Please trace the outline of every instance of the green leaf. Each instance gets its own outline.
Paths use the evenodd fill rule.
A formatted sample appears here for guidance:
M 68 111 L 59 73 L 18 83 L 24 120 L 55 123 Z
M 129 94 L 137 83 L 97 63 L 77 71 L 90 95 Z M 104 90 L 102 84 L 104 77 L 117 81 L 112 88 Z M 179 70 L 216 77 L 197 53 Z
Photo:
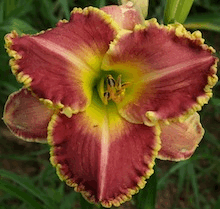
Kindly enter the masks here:
M 186 19 L 192 6 L 194 0 L 167 0 L 166 3 L 164 14 L 164 23 L 167 24 L 176 22 L 176 21 L 183 24 Z
M 74 208 L 73 206 L 74 202 L 75 202 L 79 199 L 78 196 L 78 195 L 82 195 L 80 194 L 79 194 L 74 191 L 70 192 L 72 193 L 66 194 L 64 195 L 61 204 L 60 202 L 60 206 L 59 209 L 67 209 Z
M 211 103 L 216 106 L 220 107 L 220 98 L 213 98 L 215 97 L 211 98 L 210 103 Z
M 60 3 L 62 7 L 66 18 L 69 19 L 70 17 L 70 12 L 69 7 L 68 0 L 59 0 Z
M 34 0 L 22 0 L 24 1 L 19 1 L 16 6 L 17 7 L 10 11 L 10 12 L 7 17 L 7 19 L 14 17 L 19 18 L 23 16 L 27 15 L 28 12 L 32 12 L 31 11 L 33 8 L 32 1 Z
M 158 189 L 159 189 L 161 188 L 163 184 L 170 175 L 174 173 L 179 169 L 184 166 L 188 165 L 189 164 L 191 159 L 185 161 L 179 162 L 172 167 L 158 182 Z
M 93 205 L 92 205 L 83 198 L 81 194 L 80 195 L 80 201 L 81 209 L 89 209 L 87 208 L 92 209 L 93 207 Z
M 4 1 L 1 1 L 0 4 L 0 23 L 2 23 L 4 18 Z
M 37 209 L 41 209 L 43 208 L 41 204 L 34 199 L 33 198 L 31 195 L 26 192 L 22 191 L 21 189 L 16 186 L 15 186 L 11 183 L 8 182 L 1 179 L 0 182 L 0 190 L 2 190 L 23 201 L 29 204 L 30 208 Z
M 220 144 L 217 138 L 207 130 L 206 131 L 204 137 L 208 142 L 213 144 L 216 148 L 220 150 Z
M 192 187 L 193 189 L 196 202 L 196 208 L 199 209 L 200 209 L 199 198 L 199 193 L 197 181 L 196 175 L 195 173 L 194 166 L 191 162 L 189 165 L 188 163 L 188 173 L 191 180 Z
M 144 189 L 141 190 L 138 195 L 138 209 L 155 209 L 156 198 L 157 190 L 157 179 L 156 172 L 154 172 L 154 173 L 147 181 L 147 183 Z
M 9 19 L 6 23 L 3 24 L 5 25 L 0 26 L 0 30 L 5 30 L 3 31 L 9 32 L 13 30 L 16 30 L 18 34 L 26 33 L 29 34 L 33 34 L 39 32 L 30 25 L 24 21 L 17 18 L 13 18 Z
M 180 195 L 183 189 L 185 180 L 186 178 L 186 171 L 187 171 L 185 166 L 179 168 L 179 172 L 178 187 L 178 197 Z
M 101 8 L 105 6 L 106 6 L 106 0 L 97 0 L 96 3 L 97 4 L 99 8 Z
M 36 197 L 38 198 L 47 205 L 47 208 L 49 208 L 53 209 L 54 207 L 52 199 L 49 199 L 47 196 L 47 194 L 42 193 L 42 191 L 37 188 L 28 178 L 21 177 L 11 172 L 4 170 L 1 169 L 0 172 L 1 177 L 4 177 L 9 179 L 15 182 L 21 186 L 29 192 L 26 194 L 31 194 Z
M 210 30 L 218 32 L 220 32 L 220 15 L 215 13 L 203 13 L 205 14 L 194 15 L 189 17 L 184 25 L 186 28 L 191 29 L 203 29 Z
M 17 0 L 7 0 L 3 1 L 5 2 L 5 15 L 7 16 L 15 9 L 16 9 L 17 4 Z
M 54 26 L 58 21 L 58 20 L 53 13 L 54 13 L 54 10 L 51 8 L 54 8 L 54 5 L 52 1 L 50 0 L 42 0 L 41 3 L 41 14 L 44 16 L 42 17 L 49 21 L 51 26 Z
M 220 207 L 220 197 L 219 197 L 216 203 L 214 208 L 212 209 L 219 209 Z

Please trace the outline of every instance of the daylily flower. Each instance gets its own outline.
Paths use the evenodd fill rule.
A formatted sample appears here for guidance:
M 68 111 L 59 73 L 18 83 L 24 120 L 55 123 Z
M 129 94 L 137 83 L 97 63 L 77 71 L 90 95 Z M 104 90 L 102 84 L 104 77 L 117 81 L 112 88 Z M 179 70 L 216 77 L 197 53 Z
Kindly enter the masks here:
M 132 8 L 128 6 L 108 6 L 101 10 L 91 7 L 73 10 L 69 22 L 65 20 L 58 22 L 57 27 L 35 35 L 24 35 L 20 36 L 14 31 L 5 36 L 7 51 L 12 58 L 9 62 L 18 81 L 25 85 L 21 90 L 10 95 L 5 107 L 3 119 L 13 133 L 27 141 L 48 142 L 51 147 L 51 162 L 56 167 L 58 176 L 77 191 L 82 193 L 85 198 L 91 202 L 100 203 L 106 207 L 117 206 L 126 201 L 141 188 L 145 186 L 147 178 L 152 175 L 155 158 L 174 160 L 188 159 L 193 153 L 202 137 L 204 132 L 199 120 L 198 110 L 206 103 L 212 95 L 212 88 L 217 81 L 216 70 L 217 59 L 212 55 L 214 49 L 205 45 L 200 32 L 191 33 L 186 31 L 182 25 L 176 24 L 166 26 L 160 25 L 154 19 L 143 22 L 143 18 Z

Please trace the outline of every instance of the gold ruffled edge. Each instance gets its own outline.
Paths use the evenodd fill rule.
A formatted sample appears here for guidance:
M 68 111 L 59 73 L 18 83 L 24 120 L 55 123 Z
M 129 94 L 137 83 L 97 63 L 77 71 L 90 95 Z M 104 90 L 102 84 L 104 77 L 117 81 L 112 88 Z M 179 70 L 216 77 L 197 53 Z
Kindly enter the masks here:
M 196 114 L 199 119 L 198 121 L 195 121 L 197 122 L 191 120 L 191 123 L 188 124 L 195 126 L 193 127 L 198 130 L 199 128 L 201 132 L 201 133 L 199 138 L 196 139 L 199 139 L 195 145 L 193 146 L 191 150 L 193 150 L 191 155 L 187 157 L 172 158 L 172 157 L 160 155 L 159 151 L 158 154 L 157 159 L 163 160 L 167 160 L 177 162 L 189 159 L 194 153 L 199 146 L 199 144 L 204 136 L 205 132 L 205 131 L 201 123 L 200 119 L 200 115 L 196 112 L 195 114 L 194 112 L 194 116 Z M 165 126 L 167 125 L 162 123 L 159 125 L 164 126 Z M 193 117 L 193 115 L 189 116 L 192 117 Z M 160 128 L 163 129 L 162 127 Z
M 115 46 L 121 38 L 122 37 L 127 34 L 131 33 L 135 31 L 146 30 L 150 25 L 154 25 L 155 26 L 159 29 L 164 29 L 168 32 L 175 31 L 175 35 L 178 37 L 188 38 L 188 39 L 197 41 L 198 46 L 202 47 L 202 49 L 208 51 L 212 54 L 215 53 L 215 49 L 212 47 L 205 44 L 204 43 L 205 40 L 202 38 L 202 34 L 200 31 L 196 31 L 192 33 L 186 30 L 182 24 L 178 23 L 170 24 L 166 26 L 165 25 L 161 25 L 158 23 L 156 18 L 151 18 L 153 19 L 147 20 L 145 21 L 145 25 L 141 25 L 141 24 L 136 25 L 133 31 L 124 29 L 120 31 L 114 40 L 110 45 L 109 49 L 106 54 L 113 52 Z M 218 80 L 218 78 L 216 74 L 217 72 L 217 63 L 219 60 L 216 56 L 215 59 L 215 63 L 211 66 L 210 70 L 214 73 L 213 74 L 208 76 L 207 80 L 207 84 L 204 89 L 205 95 L 197 97 L 197 103 L 196 103 L 190 108 L 178 117 L 166 119 L 159 119 L 154 111 L 147 111 L 145 114 L 147 120 L 144 121 L 144 124 L 148 126 L 154 126 L 158 121 L 167 124 L 167 125 L 173 122 L 183 122 L 191 115 L 197 111 L 201 110 L 203 105 L 208 103 L 209 100 L 212 96 L 212 88 L 214 87 Z M 126 115 L 119 111 L 122 117 L 126 119 L 128 121 L 135 124 L 142 124 L 143 122 L 142 121 L 136 122 L 138 121 L 133 120 Z M 103 63 L 102 64 L 102 69 L 108 69 L 109 62 L 105 62 Z
M 97 203 L 95 200 L 95 196 L 91 196 L 90 192 L 84 190 L 85 188 L 72 181 L 69 177 L 63 174 L 61 170 L 62 167 L 63 166 L 56 161 L 56 157 L 54 153 L 54 148 L 53 139 L 52 132 L 53 134 L 53 129 L 59 116 L 55 113 L 52 117 L 50 122 L 48 126 L 48 144 L 51 146 L 50 151 L 50 161 L 52 165 L 56 168 L 56 172 L 61 181 L 65 181 L 68 186 L 73 187 L 76 192 L 80 192 L 85 199 L 91 203 L 96 204 L 101 204 L 103 207 L 110 208 L 113 206 L 118 207 L 125 202 L 131 200 L 133 195 L 139 192 L 139 190 L 144 188 L 147 182 L 146 181 L 154 172 L 153 168 L 155 164 L 155 160 L 161 147 L 161 143 L 160 136 L 161 132 L 159 124 L 158 124 L 154 126 L 155 136 L 155 145 L 152 152 L 152 160 L 148 165 L 149 170 L 146 172 L 144 176 L 140 177 L 140 179 L 136 187 L 132 188 L 129 188 L 127 193 L 126 194 L 122 194 L 113 199 L 106 201 L 101 201 Z
M 216 74 L 217 72 L 217 63 L 219 60 L 216 56 L 215 59 L 215 63 L 211 66 L 210 70 L 211 70 L 213 74 L 208 76 L 207 80 L 207 84 L 204 89 L 205 95 L 197 97 L 197 102 L 180 116 L 178 117 L 166 119 L 160 121 L 168 125 L 169 124 L 173 122 L 184 122 L 188 117 L 196 112 L 201 110 L 203 105 L 208 103 L 209 100 L 212 96 L 212 88 L 214 87 L 218 80 L 218 78 Z M 160 29 L 164 29 L 168 31 L 168 32 L 173 31 L 175 31 L 175 35 L 178 37 L 186 38 L 192 40 L 196 40 L 198 45 L 198 46 L 202 47 L 203 50 L 208 51 L 212 54 L 216 52 L 214 48 L 203 43 L 206 41 L 202 38 L 202 34 L 200 31 L 196 31 L 192 33 L 186 30 L 182 24 L 178 23 L 170 24 L 166 26 L 164 25 L 160 25 L 155 18 L 152 18 L 152 19 L 145 21 L 145 26 L 139 25 L 136 26 L 134 30 L 136 31 L 141 30 L 143 30 L 147 28 L 151 25 L 153 25 Z M 151 111 L 147 111 L 145 115 L 150 120 L 143 123 L 145 123 L 145 125 L 152 126 L 159 120 L 155 112 Z
M 31 88 L 32 78 L 28 75 L 21 72 L 18 73 L 19 67 L 17 63 L 18 60 L 22 59 L 22 56 L 16 51 L 12 49 L 11 48 L 13 44 L 13 39 L 20 36 L 18 34 L 14 29 L 11 33 L 5 35 L 4 40 L 5 38 L 5 46 L 6 50 L 10 57 L 12 57 L 9 62 L 9 64 L 11 67 L 12 72 L 16 77 L 16 78 L 19 83 L 23 83 L 25 88 L 28 88 L 32 92 Z M 106 24 L 110 26 L 110 28 L 115 32 L 116 36 L 120 30 L 120 28 L 116 22 L 112 19 L 112 17 L 103 11 L 97 8 L 93 7 L 90 6 L 83 9 L 81 8 L 75 8 L 71 11 L 71 15 L 77 13 L 82 14 L 86 16 L 91 12 L 93 12 L 99 16 Z M 89 105 L 88 103 L 84 109 L 80 110 L 76 110 L 69 106 L 66 106 L 60 102 L 54 103 L 50 100 L 49 99 L 39 98 L 39 100 L 45 104 L 48 108 L 54 107 L 55 108 L 62 109 L 62 113 L 66 115 L 66 116 L 70 118 L 73 114 L 84 111 Z M 48 31 L 52 30 L 52 28 L 50 28 L 45 31 L 44 30 L 36 34 L 32 35 L 26 34 L 22 34 L 21 37 L 27 35 L 32 36 L 36 36 L 40 34 L 42 34 Z M 69 22 L 68 20 L 64 19 L 65 20 L 61 20 L 56 24 L 64 24 Z

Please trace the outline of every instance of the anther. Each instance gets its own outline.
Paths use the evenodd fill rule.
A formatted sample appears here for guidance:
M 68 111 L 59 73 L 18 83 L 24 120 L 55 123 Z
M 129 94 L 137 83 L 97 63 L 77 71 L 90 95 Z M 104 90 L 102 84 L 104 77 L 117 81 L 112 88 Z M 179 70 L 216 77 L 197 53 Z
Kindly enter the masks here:
M 110 87 L 115 87 L 115 82 L 114 78 L 110 75 L 108 75 L 107 78 L 107 82 Z
M 123 89 L 124 89 L 130 86 L 132 84 L 130 82 L 126 82 L 122 84 L 121 87 Z
M 113 75 L 107 75 L 106 84 L 105 82 L 106 88 L 104 92 L 104 83 L 103 84 L 103 88 L 102 95 L 100 96 L 104 104 L 107 105 L 109 100 L 113 100 L 116 103 L 118 103 L 122 101 L 125 95 L 126 88 L 130 86 L 132 84 L 129 82 L 122 83 L 121 75 L 118 75 L 117 80 L 116 80 L 111 76 Z M 102 81 L 104 82 L 104 80 Z
M 110 92 L 106 91 L 105 93 L 104 91 L 104 97 L 107 99 L 111 98 L 110 97 Z
M 104 91 L 104 96 L 103 101 L 106 106 L 108 104 L 108 100 L 110 100 L 110 92 L 106 91 L 105 93 Z

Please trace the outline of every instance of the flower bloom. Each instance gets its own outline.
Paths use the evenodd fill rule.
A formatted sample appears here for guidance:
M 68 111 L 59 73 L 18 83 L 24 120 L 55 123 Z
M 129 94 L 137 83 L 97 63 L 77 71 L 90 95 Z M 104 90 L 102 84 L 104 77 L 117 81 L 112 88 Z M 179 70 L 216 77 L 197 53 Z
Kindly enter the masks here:
M 51 148 L 51 163 L 56 167 L 58 176 L 77 191 L 82 193 L 85 198 L 91 202 L 100 203 L 106 207 L 117 206 L 126 201 L 141 188 L 145 186 L 147 178 L 152 175 L 155 158 L 165 159 L 178 161 L 189 158 L 193 153 L 201 140 L 204 132 L 197 113 L 213 94 L 211 89 L 217 81 L 216 70 L 217 59 L 213 56 L 214 49 L 205 45 L 200 32 L 191 33 L 186 31 L 182 25 L 176 24 L 165 26 L 158 24 L 155 19 L 144 21 L 132 7 L 126 6 L 108 6 L 101 10 L 91 7 L 73 10 L 69 21 L 63 20 L 58 23 L 57 27 L 35 35 L 24 35 L 20 36 L 14 31 L 5 36 L 7 51 L 12 58 L 10 62 L 12 70 L 18 81 L 25 85 L 21 90 L 10 95 L 6 104 L 3 118 L 8 127 L 15 135 L 28 141 L 48 142 Z

